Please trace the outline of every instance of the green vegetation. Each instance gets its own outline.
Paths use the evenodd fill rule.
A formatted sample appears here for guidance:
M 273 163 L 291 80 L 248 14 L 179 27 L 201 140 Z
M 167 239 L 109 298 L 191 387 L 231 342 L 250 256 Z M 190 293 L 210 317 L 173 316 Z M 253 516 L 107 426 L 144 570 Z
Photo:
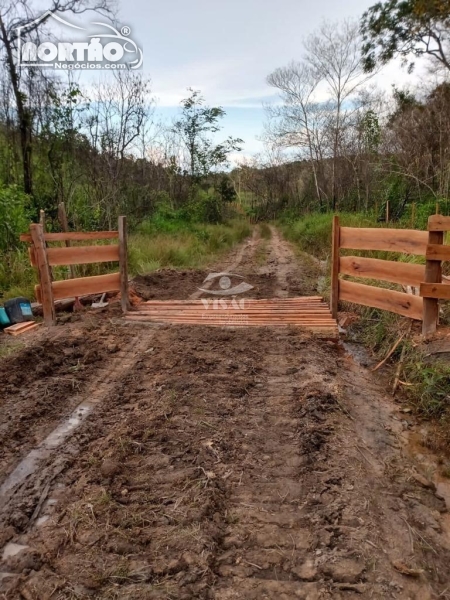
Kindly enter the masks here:
M 192 268 L 205 266 L 224 252 L 250 235 L 251 227 L 246 221 L 236 220 L 221 224 L 187 223 L 181 220 L 175 220 L 166 221 L 157 219 L 144 221 L 130 238 L 129 248 L 130 252 L 130 270 L 132 274 L 144 274 L 159 268 L 170 267 Z

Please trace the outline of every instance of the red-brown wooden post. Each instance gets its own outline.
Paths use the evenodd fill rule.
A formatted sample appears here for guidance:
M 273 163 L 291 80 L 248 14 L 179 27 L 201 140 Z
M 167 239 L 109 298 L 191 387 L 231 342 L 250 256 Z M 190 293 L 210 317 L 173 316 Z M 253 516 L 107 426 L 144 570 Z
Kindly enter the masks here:
M 34 256 L 38 267 L 44 320 L 45 325 L 50 327 L 56 324 L 56 314 L 54 302 L 51 275 L 48 259 L 43 229 L 41 224 L 30 224 L 30 231 L 34 249 Z
M 331 311 L 333 319 L 337 319 L 338 312 L 339 292 L 339 270 L 340 248 L 340 230 L 339 217 L 335 215 L 333 218 L 332 235 L 332 246 L 331 269 L 331 281 L 330 304 Z
M 120 276 L 120 283 L 121 303 L 122 309 L 124 313 L 128 311 L 130 307 L 128 281 L 128 267 L 127 244 L 127 231 L 126 216 L 120 216 L 118 221 L 119 241 L 119 254 Z
M 439 316 L 439 300 L 434 298 L 429 298 L 423 297 L 423 320 L 422 333 L 424 338 L 436 332 Z M 425 276 L 425 283 L 442 283 L 442 265 L 441 260 L 432 260 L 426 259 Z M 429 244 L 443 244 L 444 238 L 444 231 L 429 231 Z

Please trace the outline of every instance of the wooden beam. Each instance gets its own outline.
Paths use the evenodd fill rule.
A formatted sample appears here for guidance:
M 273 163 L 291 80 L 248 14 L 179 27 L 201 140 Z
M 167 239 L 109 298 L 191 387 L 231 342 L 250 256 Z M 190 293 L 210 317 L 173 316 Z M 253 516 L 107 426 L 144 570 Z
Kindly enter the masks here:
M 450 217 L 446 217 L 441 215 L 431 215 L 428 220 L 428 231 L 434 231 L 438 232 L 445 231 L 450 231 Z
M 381 288 L 352 282 L 344 280 L 340 280 L 339 285 L 339 298 L 341 300 L 389 311 L 417 320 L 422 320 L 423 300 L 421 297 Z
M 426 299 L 427 298 L 450 300 L 450 285 L 444 284 L 422 283 L 420 287 L 420 295 Z
M 416 255 L 425 255 L 428 239 L 427 232 L 423 231 L 380 228 L 358 228 L 340 227 L 340 249 L 370 250 L 398 252 Z
M 425 274 L 425 266 L 415 264 L 352 256 L 340 257 L 340 273 L 351 276 L 385 281 L 402 285 L 407 285 L 419 287 L 424 280 Z
M 422 336 L 427 337 L 435 333 L 439 317 L 439 302 L 437 298 L 424 297 L 423 302 L 423 317 Z M 424 283 L 430 283 L 432 284 L 441 283 L 442 279 L 442 268 L 440 259 L 427 259 L 426 263 Z M 429 231 L 428 247 L 436 245 L 442 245 L 444 240 L 444 231 Z M 429 223 L 432 218 L 430 216 Z
M 54 299 L 58 300 L 62 299 L 75 297 L 112 291 L 119 291 L 120 287 L 120 276 L 118 272 L 111 274 L 71 279 L 53 282 L 52 287 Z M 38 302 L 40 302 L 42 297 L 41 286 L 36 286 L 35 291 Z
M 47 253 L 42 225 L 32 224 L 30 227 L 30 233 L 34 248 L 34 255 L 36 259 L 39 275 L 41 294 L 41 300 L 43 308 L 44 323 L 50 327 L 56 324 L 56 316 L 49 263 L 48 264 Z
M 442 244 L 430 244 L 427 246 L 426 257 L 428 260 L 441 261 L 450 261 L 450 246 Z
M 71 232 L 49 233 L 45 234 L 45 242 L 72 241 L 102 240 L 107 239 L 115 239 L 119 237 L 118 231 L 99 231 L 95 232 Z M 32 242 L 30 234 L 22 234 L 20 237 L 20 241 L 25 242 Z
M 339 289 L 340 243 L 340 228 L 339 217 L 335 215 L 333 218 L 332 233 L 332 247 L 331 270 L 331 281 L 330 302 L 330 306 L 332 317 L 336 320 L 338 313 Z
M 119 241 L 119 258 L 120 280 L 121 305 L 124 313 L 126 313 L 130 308 L 128 281 L 128 261 L 127 238 L 127 222 L 125 216 L 120 216 L 118 221 Z
M 84 246 L 58 247 L 48 248 L 47 252 L 49 264 L 53 266 L 60 265 L 86 264 L 106 262 L 114 262 L 119 260 L 119 245 L 105 245 L 103 246 Z

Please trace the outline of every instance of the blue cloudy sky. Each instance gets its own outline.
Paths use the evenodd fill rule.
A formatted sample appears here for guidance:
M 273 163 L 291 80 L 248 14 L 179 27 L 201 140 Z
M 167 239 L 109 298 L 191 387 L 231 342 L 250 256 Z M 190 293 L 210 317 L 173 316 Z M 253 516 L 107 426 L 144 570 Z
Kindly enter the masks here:
M 274 91 L 266 84 L 266 76 L 276 68 L 302 57 L 302 43 L 306 36 L 319 26 L 324 18 L 333 21 L 348 18 L 357 18 L 376 0 L 229 0 L 171 0 L 164 2 L 144 0 L 119 0 L 119 21 L 132 27 L 131 37 L 144 48 L 144 72 L 152 79 L 159 115 L 166 119 L 172 118 L 188 87 L 201 90 L 209 105 L 222 105 L 227 113 L 224 123 L 224 136 L 231 135 L 245 139 L 244 154 L 251 155 L 261 150 L 261 142 L 257 140 L 263 130 L 264 114 L 263 103 L 275 101 Z M 393 83 L 401 84 L 412 78 L 397 67 L 391 65 L 378 79 L 377 84 L 387 88 Z

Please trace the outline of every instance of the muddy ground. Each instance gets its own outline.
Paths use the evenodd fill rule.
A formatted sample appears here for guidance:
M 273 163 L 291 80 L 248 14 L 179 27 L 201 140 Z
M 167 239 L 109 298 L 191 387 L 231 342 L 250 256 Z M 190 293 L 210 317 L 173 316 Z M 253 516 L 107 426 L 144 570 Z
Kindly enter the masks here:
M 226 329 L 125 324 L 113 308 L 64 320 L 50 332 L 31 333 L 26 346 L 2 361 L 0 398 L 2 446 L 0 457 L 0 599 L 174 599 L 259 600 L 385 598 L 412 599 L 450 598 L 450 531 L 448 486 L 431 482 L 433 472 L 422 470 L 420 457 L 409 455 L 408 438 L 411 424 L 372 374 L 355 363 L 338 343 L 321 340 L 296 328 Z M 255 286 L 248 294 L 261 297 L 317 294 L 317 264 L 310 260 L 299 261 L 275 229 L 270 240 L 262 240 L 257 233 L 210 272 L 230 271 Z M 196 298 L 207 272 L 161 272 L 135 281 L 135 290 L 147 298 Z

